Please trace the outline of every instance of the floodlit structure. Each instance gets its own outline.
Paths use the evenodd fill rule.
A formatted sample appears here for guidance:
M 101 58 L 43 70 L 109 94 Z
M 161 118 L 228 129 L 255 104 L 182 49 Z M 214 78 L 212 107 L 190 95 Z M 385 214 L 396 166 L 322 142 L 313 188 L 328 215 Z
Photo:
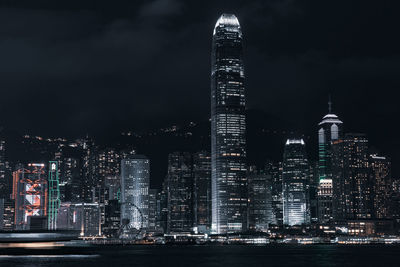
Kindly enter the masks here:
M 57 228 L 56 224 L 57 222 L 57 218 L 58 210 L 60 206 L 60 198 L 59 181 L 58 166 L 58 162 L 56 161 L 50 161 L 49 164 L 48 187 L 49 192 L 49 196 L 48 221 L 48 229 L 51 230 L 56 230 Z
M 328 114 L 324 116 L 322 120 L 319 124 L 318 137 L 318 154 L 319 152 L 318 163 L 319 184 L 318 193 L 318 220 L 323 223 L 333 220 L 333 187 L 327 188 L 327 186 L 333 185 L 332 152 L 332 142 L 339 140 L 343 137 L 342 128 L 343 121 L 339 120 L 338 116 L 332 113 L 332 104 L 330 99 L 328 105 L 329 107 Z
M 121 225 L 126 226 L 126 230 L 132 229 L 140 230 L 148 227 L 149 192 L 150 170 L 150 162 L 148 158 L 142 155 L 132 155 L 121 161 Z M 128 223 L 128 225 L 124 224 Z
M 212 178 L 211 182 L 212 192 L 212 233 L 240 232 L 247 229 L 247 202 L 246 151 L 245 97 L 243 56 L 242 31 L 237 17 L 232 14 L 222 14 L 216 23 L 213 33 L 212 49 L 211 88 L 211 154 Z
M 284 151 L 282 180 L 283 184 L 283 223 L 290 226 L 295 225 L 307 224 L 310 222 L 309 203 L 309 194 L 308 190 L 309 176 L 309 169 L 305 146 L 303 139 L 288 139 L 285 145 Z
M 30 163 L 24 168 L 22 167 L 13 173 L 13 192 L 12 196 L 15 201 L 15 228 L 18 230 L 29 230 L 28 217 L 37 216 L 47 216 L 47 204 L 48 198 L 47 181 L 45 171 L 45 164 L 39 163 Z

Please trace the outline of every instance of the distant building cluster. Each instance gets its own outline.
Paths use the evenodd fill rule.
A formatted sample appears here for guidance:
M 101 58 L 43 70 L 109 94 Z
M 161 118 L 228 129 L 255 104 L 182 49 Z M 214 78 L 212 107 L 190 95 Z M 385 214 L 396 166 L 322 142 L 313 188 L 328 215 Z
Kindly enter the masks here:
M 151 159 L 145 155 L 138 154 L 134 149 L 117 150 L 113 148 L 100 149 L 89 136 L 72 142 L 61 138 L 53 139 L 24 135 L 23 146 L 33 148 L 41 155 L 52 155 L 46 160 L 38 159 L 10 164 L 5 155 L 7 144 L 0 138 L 0 229 L 4 231 L 23 230 L 58 230 L 62 229 L 79 231 L 82 238 L 139 239 L 150 236 L 200 234 L 219 236 L 243 233 L 264 233 L 274 238 L 307 232 L 311 235 L 339 235 L 364 236 L 398 234 L 400 218 L 400 180 L 391 176 L 391 159 L 387 156 L 370 152 L 367 135 L 358 133 L 345 133 L 343 129 L 344 124 L 332 111 L 330 100 L 328 113 L 315 128 L 315 137 L 318 141 L 318 159 L 315 163 L 309 158 L 304 139 L 300 136 L 291 136 L 282 143 L 283 152 L 280 163 L 265 159 L 265 165 L 261 168 L 247 164 L 245 98 L 242 33 L 238 19 L 233 15 L 223 14 L 217 22 L 213 32 L 211 78 L 211 146 L 209 150 L 194 152 L 178 151 L 168 154 L 168 169 L 161 188 L 149 188 L 152 177 L 150 170 Z M 177 126 L 163 129 L 163 132 L 177 132 Z M 130 132 L 123 135 L 134 135 Z

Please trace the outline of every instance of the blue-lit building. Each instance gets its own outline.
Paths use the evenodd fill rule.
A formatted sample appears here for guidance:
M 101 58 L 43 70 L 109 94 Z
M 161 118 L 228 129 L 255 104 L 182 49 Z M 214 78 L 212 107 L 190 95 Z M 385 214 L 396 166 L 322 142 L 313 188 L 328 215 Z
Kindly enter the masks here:
M 333 220 L 333 185 L 334 183 L 332 179 L 333 175 L 332 159 L 333 155 L 332 147 L 332 143 L 343 138 L 342 121 L 338 117 L 338 116 L 332 113 L 331 105 L 333 104 L 329 100 L 329 110 L 328 114 L 324 116 L 322 120 L 319 124 L 318 137 L 318 174 L 319 178 L 318 195 L 318 219 L 322 224 Z
M 121 161 L 121 224 L 124 225 L 124 220 L 130 220 L 127 228 L 134 229 L 146 229 L 148 225 L 149 194 L 150 168 L 150 162 L 148 158 L 142 155 L 131 155 Z
M 232 14 L 222 14 L 216 23 L 213 33 L 212 47 L 211 92 L 211 158 L 212 178 L 211 182 L 212 194 L 212 233 L 218 233 L 235 232 L 247 230 L 247 204 L 246 147 L 245 97 L 243 55 L 243 39 L 241 27 L 236 16 Z
M 285 145 L 284 151 L 282 180 L 283 186 L 283 223 L 286 225 L 298 225 L 310 223 L 309 194 L 309 168 L 307 156 L 306 154 L 305 143 L 303 139 L 288 139 Z

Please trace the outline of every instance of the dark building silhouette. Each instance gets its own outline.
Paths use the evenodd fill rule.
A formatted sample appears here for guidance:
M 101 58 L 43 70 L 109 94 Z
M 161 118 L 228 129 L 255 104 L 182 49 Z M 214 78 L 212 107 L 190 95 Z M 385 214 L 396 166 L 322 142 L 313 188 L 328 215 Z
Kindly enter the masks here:
M 333 152 L 332 163 L 334 176 L 333 179 L 333 207 L 335 220 L 356 219 L 368 219 L 373 217 L 373 187 L 370 174 L 368 152 L 368 140 L 365 134 L 346 134 L 343 140 L 335 140 L 332 145 Z
M 374 217 L 380 219 L 390 218 L 390 213 L 389 206 L 390 197 L 392 190 L 391 167 L 391 160 L 387 157 L 375 154 L 369 155 L 369 165 L 371 173 L 371 181 L 373 189 L 373 201 Z
M 254 167 L 250 167 L 248 174 L 249 206 L 249 229 L 257 231 L 261 231 L 266 232 L 268 229 L 270 224 L 277 224 L 273 213 L 272 202 L 272 176 L 259 171 Z
M 192 196 L 193 186 L 192 163 L 192 158 L 190 153 L 184 152 L 175 152 L 168 155 L 168 173 L 166 178 L 167 194 L 167 208 L 168 212 L 167 217 L 167 226 L 166 233 L 181 232 L 190 232 L 193 226 L 193 201 Z
M 193 193 L 194 225 L 198 230 L 200 232 L 205 232 L 211 229 L 211 157 L 209 152 L 203 151 L 204 152 L 193 153 L 193 176 L 194 180 Z

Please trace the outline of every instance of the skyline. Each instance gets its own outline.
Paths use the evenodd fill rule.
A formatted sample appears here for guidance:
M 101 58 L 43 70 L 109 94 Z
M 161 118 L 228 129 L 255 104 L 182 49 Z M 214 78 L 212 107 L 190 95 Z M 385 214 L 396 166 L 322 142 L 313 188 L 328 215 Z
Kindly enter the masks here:
M 103 266 L 111 255 L 117 263 L 151 266 L 150 259 L 161 250 L 165 253 L 157 265 L 188 265 L 184 257 L 193 258 L 199 263 L 192 266 L 225 265 L 206 250 L 235 263 L 259 266 L 261 262 L 281 265 L 292 256 L 293 265 L 306 265 L 299 252 L 316 265 L 339 264 L 346 257 L 348 266 L 354 255 L 349 248 L 345 255 L 338 249 L 343 246 L 385 247 L 383 262 L 400 247 L 400 146 L 396 122 L 400 113 L 394 91 L 400 86 L 395 67 L 400 59 L 395 42 L 399 37 L 389 35 L 384 26 L 397 15 L 392 10 L 383 17 L 384 4 L 374 8 L 374 3 L 324 3 L 294 0 L 246 1 L 242 0 L 196 3 L 188 3 L 182 0 L 117 1 L 110 4 L 103 0 L 80 3 L 76 0 L 51 3 L 47 0 L 39 0 L 38 6 L 24 0 L 20 3 L 6 1 L 0 4 L 0 59 L 0 87 L 5 88 L 0 96 L 0 248 L 9 262 L 21 256 L 33 262 L 38 255 L 46 265 L 55 257 L 64 257 L 60 264 L 69 265 L 68 258 L 72 257 L 76 263 Z M 254 257 L 245 249 L 263 247 L 267 250 Z M 232 245 L 239 245 L 242 252 L 236 253 Z M 227 252 L 218 252 L 220 247 L 228 247 Z M 302 252 L 303 246 L 316 253 Z
M 389 32 L 394 32 L 395 8 L 389 10 L 385 4 L 376 6 L 372 2 L 354 2 L 344 9 L 340 1 L 333 5 L 321 3 L 277 2 L 254 1 L 250 3 L 239 1 L 193 4 L 170 0 L 160 0 L 145 3 L 120 1 L 113 8 L 100 1 L 95 5 L 73 1 L 50 4 L 43 0 L 43 6 L 33 6 L 26 2 L 2 4 L 0 9 L 2 21 L 0 76 L 2 90 L 0 124 L 7 130 L 37 135 L 74 138 L 89 133 L 104 139 L 116 132 L 131 130 L 153 129 L 187 121 L 204 121 L 209 119 L 209 59 L 211 36 L 209 30 L 221 12 L 232 12 L 238 15 L 245 33 L 245 64 L 247 76 L 247 105 L 249 110 L 261 110 L 271 117 L 306 135 L 315 136 L 315 125 L 325 113 L 328 94 L 332 95 L 334 112 L 345 122 L 346 132 L 366 132 L 371 142 L 396 162 L 400 161 L 400 146 L 394 129 L 386 131 L 399 114 L 394 95 L 399 83 L 395 77 L 398 58 L 398 38 Z M 44 124 L 35 122 L 32 117 L 52 121 Z M 137 43 L 138 35 L 143 40 Z M 18 103 L 17 109 L 12 103 Z M 123 12 L 120 7 L 127 7 Z M 139 66 L 144 68 L 138 72 Z

